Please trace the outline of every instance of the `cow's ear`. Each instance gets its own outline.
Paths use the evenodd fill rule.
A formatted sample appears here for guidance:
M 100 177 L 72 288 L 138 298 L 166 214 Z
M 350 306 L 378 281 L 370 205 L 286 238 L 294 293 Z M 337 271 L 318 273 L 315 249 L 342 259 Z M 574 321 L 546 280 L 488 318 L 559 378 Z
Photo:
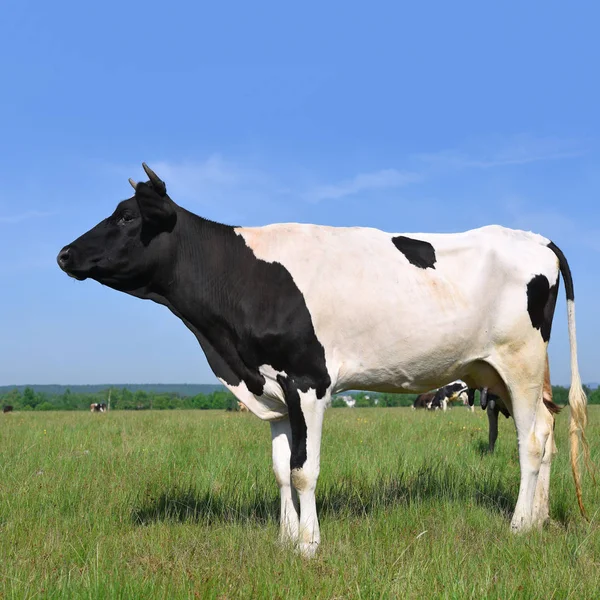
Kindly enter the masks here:
M 158 227 L 163 227 L 167 228 L 174 222 L 175 216 L 175 208 L 171 200 L 166 196 L 161 196 L 151 186 L 141 182 L 136 185 L 135 198 L 138 204 L 143 221 Z

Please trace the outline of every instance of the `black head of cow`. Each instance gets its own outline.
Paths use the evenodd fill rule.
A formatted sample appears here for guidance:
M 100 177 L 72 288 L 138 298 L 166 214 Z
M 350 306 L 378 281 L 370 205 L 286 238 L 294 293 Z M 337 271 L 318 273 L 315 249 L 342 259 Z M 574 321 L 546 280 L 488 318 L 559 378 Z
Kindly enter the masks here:
M 162 264 L 167 262 L 173 251 L 170 233 L 176 225 L 179 207 L 168 197 L 164 182 L 143 162 L 144 169 L 149 177 L 149 182 L 136 184 L 130 179 L 135 191 L 134 197 L 119 203 L 114 213 L 60 251 L 57 258 L 60 268 L 71 276 L 79 280 L 90 278 L 120 291 L 129 292 L 145 287 L 150 281 L 156 282 Z

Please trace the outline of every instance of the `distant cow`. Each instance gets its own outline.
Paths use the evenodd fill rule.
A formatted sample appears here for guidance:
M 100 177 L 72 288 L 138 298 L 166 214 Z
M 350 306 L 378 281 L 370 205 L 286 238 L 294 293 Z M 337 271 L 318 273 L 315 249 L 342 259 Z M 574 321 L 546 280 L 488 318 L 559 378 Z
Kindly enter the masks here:
M 107 407 L 106 403 L 92 403 L 90 406 L 90 411 L 93 412 L 106 412 L 107 408 Z
M 348 389 L 417 394 L 459 378 L 472 387 L 486 387 L 504 399 L 516 423 L 521 474 L 519 493 L 511 523 L 514 532 L 540 526 L 547 517 L 547 492 L 538 497 L 536 487 L 551 459 L 550 437 L 554 420 L 542 402 L 545 355 L 550 336 L 561 273 L 565 284 L 571 357 L 570 430 L 573 475 L 582 513 L 581 488 L 577 457 L 580 438 L 588 456 L 585 435 L 587 399 L 581 385 L 577 363 L 573 280 L 566 257 L 552 241 L 538 234 L 493 225 L 459 233 L 391 233 L 364 227 L 338 227 L 293 223 L 251 227 L 230 226 L 205 219 L 181 207 L 168 196 L 166 184 L 144 164 L 149 182 L 132 183 L 134 195 L 120 202 L 112 214 L 60 251 L 56 260 L 63 271 L 81 281 L 89 279 L 141 299 L 149 299 L 169 309 L 194 334 L 217 378 L 258 417 L 271 422 L 273 468 L 280 490 L 281 539 L 297 543 L 303 555 L 313 555 L 320 541 L 315 492 L 320 469 L 323 417 L 332 395 Z
M 468 405 L 468 387 L 466 383 L 460 380 L 457 380 L 439 389 L 437 393 L 437 397 L 434 401 L 434 405 L 437 402 L 443 411 L 447 410 L 449 404 L 453 402 L 460 401 L 465 405 Z
M 13 406 L 11 405 L 7 405 L 3 407 L 3 413 L 9 413 L 13 411 Z
M 435 392 L 431 392 L 418 395 L 413 404 L 412 409 L 423 409 L 432 410 L 436 408 L 433 404 L 436 397 L 437 391 Z M 439 403 L 436 407 L 439 408 Z
M 413 409 L 424 408 L 428 410 L 436 410 L 440 409 L 446 411 L 449 403 L 459 400 L 463 402 L 466 406 L 468 402 L 468 385 L 459 379 L 434 391 L 418 395 L 413 404 Z

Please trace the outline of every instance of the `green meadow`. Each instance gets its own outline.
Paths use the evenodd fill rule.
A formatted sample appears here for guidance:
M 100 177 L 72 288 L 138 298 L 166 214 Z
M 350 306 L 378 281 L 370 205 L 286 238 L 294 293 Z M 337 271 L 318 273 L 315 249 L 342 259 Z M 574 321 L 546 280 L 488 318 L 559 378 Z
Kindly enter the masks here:
M 105 415 L 80 412 L 17 412 L 0 416 L 0 599 L 41 598 L 327 598 L 558 598 L 600 598 L 600 491 L 584 476 L 584 497 L 590 517 L 589 524 L 579 516 L 568 458 L 568 407 L 558 416 L 556 426 L 558 452 L 551 477 L 551 523 L 542 531 L 516 536 L 509 532 L 510 516 L 518 494 L 519 472 L 514 422 L 501 418 L 496 454 L 487 455 L 487 416 L 479 409 L 473 414 L 460 406 L 444 414 L 400 408 L 370 409 L 331 409 L 326 413 L 317 499 L 323 540 L 317 557 L 310 561 L 277 544 L 279 500 L 271 465 L 270 426 L 247 414 L 218 411 L 113 411 Z M 600 407 L 591 406 L 588 432 L 594 461 L 598 464 Z

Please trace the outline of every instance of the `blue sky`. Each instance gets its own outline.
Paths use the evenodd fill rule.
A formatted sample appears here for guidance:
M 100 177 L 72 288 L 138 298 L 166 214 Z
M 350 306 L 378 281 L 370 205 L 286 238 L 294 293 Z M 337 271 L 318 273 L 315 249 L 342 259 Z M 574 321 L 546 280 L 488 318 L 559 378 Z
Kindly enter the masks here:
M 580 363 L 583 381 L 600 381 L 598 302 L 600 245 L 600 85 L 597 74 L 600 55 L 597 32 L 600 10 L 595 3 L 521 2 L 317 3 L 211 2 L 48 2 L 11 0 L 3 4 L 3 35 L 0 39 L 2 91 L 0 98 L 0 332 L 0 383 L 215 382 L 194 337 L 163 307 L 131 298 L 90 281 L 81 284 L 61 274 L 54 260 L 59 249 L 111 213 L 118 201 L 131 195 L 127 178 L 142 179 L 141 162 L 146 161 L 166 180 L 172 197 L 191 211 L 218 221 L 249 226 L 284 221 L 373 226 L 392 231 L 458 231 L 491 223 L 537 231 L 557 242 L 570 260 L 575 282 Z M 553 382 L 570 381 L 565 305 L 562 297 L 557 308 L 550 351 Z

